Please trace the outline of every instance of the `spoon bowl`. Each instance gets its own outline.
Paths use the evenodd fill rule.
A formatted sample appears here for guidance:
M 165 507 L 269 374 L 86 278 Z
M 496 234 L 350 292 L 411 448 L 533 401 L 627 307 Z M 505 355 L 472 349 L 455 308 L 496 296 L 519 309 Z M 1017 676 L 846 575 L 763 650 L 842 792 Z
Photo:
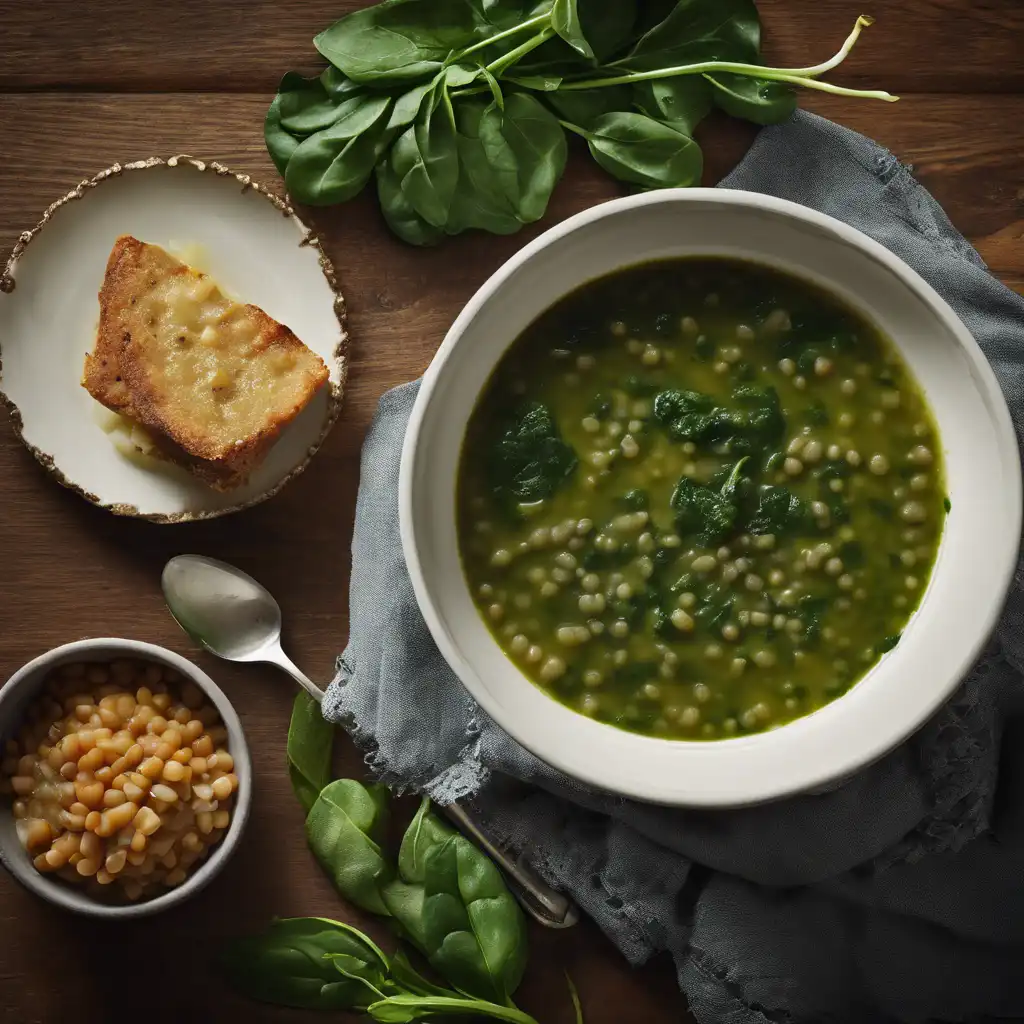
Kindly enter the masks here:
M 203 556 L 187 554 L 175 556 L 168 561 L 162 573 L 162 589 L 170 612 L 181 627 L 211 653 L 227 660 L 243 662 L 262 661 L 268 650 L 280 645 L 282 614 L 278 603 L 264 587 L 246 573 L 226 563 Z

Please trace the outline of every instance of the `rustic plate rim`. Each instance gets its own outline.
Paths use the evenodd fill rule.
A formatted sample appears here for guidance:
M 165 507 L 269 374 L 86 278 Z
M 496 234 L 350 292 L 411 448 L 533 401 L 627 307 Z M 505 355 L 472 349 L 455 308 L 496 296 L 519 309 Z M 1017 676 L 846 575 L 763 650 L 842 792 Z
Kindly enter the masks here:
M 161 167 L 188 167 L 200 172 L 212 171 L 216 176 L 234 178 L 243 193 L 252 190 L 265 199 L 284 216 L 293 220 L 303 232 L 298 247 L 309 246 L 316 251 L 319 266 L 333 296 L 333 307 L 340 333 L 332 358 L 339 379 L 329 381 L 327 410 L 321 430 L 299 463 L 267 489 L 239 504 L 213 509 L 167 513 L 144 512 L 132 503 L 106 502 L 71 479 L 58 467 L 53 456 L 26 439 L 21 410 L 5 391 L 3 385 L 3 340 L 0 336 L 0 404 L 6 409 L 14 434 L 53 480 L 91 504 L 115 515 L 166 525 L 214 519 L 250 508 L 273 497 L 304 471 L 323 444 L 340 415 L 344 391 L 348 376 L 350 339 L 347 328 L 347 307 L 339 286 L 333 263 L 324 250 L 318 235 L 297 213 L 287 200 L 246 173 L 234 171 L 220 161 L 200 159 L 184 152 L 167 157 L 153 157 L 121 163 L 117 162 L 83 180 L 49 205 L 33 227 L 20 233 L 0 274 L 0 299 L 16 291 L 15 268 L 27 248 L 63 207 L 88 195 L 93 188 L 127 173 Z

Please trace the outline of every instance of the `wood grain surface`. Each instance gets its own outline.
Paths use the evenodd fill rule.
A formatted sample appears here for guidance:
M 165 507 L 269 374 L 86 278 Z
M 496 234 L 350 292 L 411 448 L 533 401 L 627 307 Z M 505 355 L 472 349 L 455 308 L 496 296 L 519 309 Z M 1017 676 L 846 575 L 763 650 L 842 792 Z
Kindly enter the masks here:
M 381 392 L 422 372 L 458 310 L 489 274 L 531 237 L 570 214 L 620 193 L 578 150 L 544 220 L 514 237 L 463 236 L 429 252 L 406 247 L 388 234 L 370 197 L 328 210 L 307 211 L 337 266 L 348 306 L 353 345 L 351 375 L 341 421 L 306 473 L 270 502 L 228 519 L 169 528 L 116 519 L 52 484 L 0 419 L 0 680 L 52 645 L 86 636 L 123 635 L 162 644 L 193 658 L 218 679 L 240 712 L 255 754 L 255 811 L 237 858 L 196 901 L 151 921 L 113 927 L 70 917 L 35 900 L 3 872 L 0 886 L 0 1019 L 21 1024 L 75 1019 L 103 1024 L 129 1012 L 151 1021 L 298 1021 L 302 1015 L 242 1003 L 224 989 L 213 968 L 217 951 L 228 937 L 253 930 L 273 914 L 322 914 L 368 924 L 336 897 L 307 852 L 282 758 L 292 685 L 267 669 L 229 667 L 195 651 L 166 614 L 157 584 L 166 557 L 189 550 L 231 560 L 269 586 L 285 608 L 287 649 L 311 676 L 326 683 L 347 635 L 349 546 L 362 440 Z M 215 159 L 281 188 L 262 144 L 262 115 L 283 71 L 317 67 L 311 35 L 360 3 L 350 0 L 161 0 L 28 3 L 0 0 L 0 260 L 46 206 L 81 179 L 114 162 L 179 152 Z M 807 64 L 831 55 L 863 9 L 879 16 L 837 80 L 901 92 L 901 103 L 884 105 L 813 95 L 805 106 L 877 138 L 908 163 L 1007 285 L 1024 289 L 1024 175 L 1024 6 L 1017 0 L 874 0 L 761 0 L 768 59 L 787 64 Z M 533 952 L 520 1003 L 546 1024 L 572 1021 L 562 973 L 567 969 L 579 987 L 588 1024 L 678 1022 L 685 1012 L 667 959 L 633 970 L 591 924 L 565 934 L 532 930 Z M 753 128 L 722 119 L 702 132 L 711 184 L 733 166 L 753 137 Z M 340 770 L 360 772 L 360 755 L 346 743 Z

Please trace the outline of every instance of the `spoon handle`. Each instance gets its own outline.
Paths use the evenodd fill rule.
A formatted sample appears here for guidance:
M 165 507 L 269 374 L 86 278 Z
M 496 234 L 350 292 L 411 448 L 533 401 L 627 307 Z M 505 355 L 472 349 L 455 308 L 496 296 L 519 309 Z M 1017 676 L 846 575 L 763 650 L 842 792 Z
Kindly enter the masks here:
M 325 692 L 309 679 L 288 657 L 281 648 L 277 647 L 274 651 L 267 652 L 266 661 L 276 665 L 288 674 L 318 703 L 322 703 Z

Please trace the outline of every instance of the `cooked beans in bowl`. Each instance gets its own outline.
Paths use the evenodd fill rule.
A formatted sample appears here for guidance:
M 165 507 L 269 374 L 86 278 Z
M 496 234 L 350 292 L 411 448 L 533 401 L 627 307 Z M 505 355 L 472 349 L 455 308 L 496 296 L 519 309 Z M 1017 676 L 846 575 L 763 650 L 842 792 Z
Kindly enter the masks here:
M 120 659 L 107 662 L 74 662 L 55 667 L 28 708 L 20 730 L 7 743 L 0 771 L 3 791 L 9 797 L 19 839 L 38 870 L 89 889 L 91 895 L 136 901 L 180 885 L 229 828 L 238 782 L 224 724 L 202 690 L 169 667 L 144 660 Z

